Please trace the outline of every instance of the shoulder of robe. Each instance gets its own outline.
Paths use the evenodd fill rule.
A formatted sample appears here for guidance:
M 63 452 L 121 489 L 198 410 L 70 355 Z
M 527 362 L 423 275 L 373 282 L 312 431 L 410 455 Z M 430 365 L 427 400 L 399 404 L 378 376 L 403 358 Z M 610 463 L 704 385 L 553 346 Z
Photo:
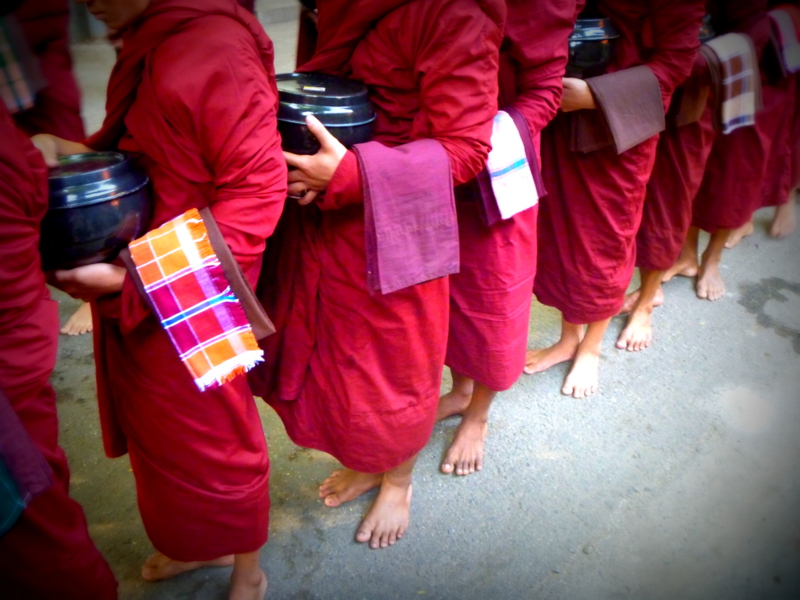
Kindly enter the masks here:
M 204 88 L 211 79 L 233 79 L 252 63 L 261 64 L 255 42 L 249 31 L 241 24 L 225 16 L 211 15 L 193 20 L 160 44 L 153 52 L 150 59 L 150 72 L 154 86 L 163 94 L 173 93 L 182 96 Z

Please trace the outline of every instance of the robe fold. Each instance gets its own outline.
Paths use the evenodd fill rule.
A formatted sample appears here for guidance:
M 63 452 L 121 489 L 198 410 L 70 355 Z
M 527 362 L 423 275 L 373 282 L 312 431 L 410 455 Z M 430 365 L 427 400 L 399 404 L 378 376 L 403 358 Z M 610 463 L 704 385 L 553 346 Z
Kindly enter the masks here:
M 294 443 L 328 452 L 347 467 L 362 472 L 380 473 L 392 469 L 418 453 L 429 439 L 434 424 L 446 345 L 448 316 L 448 278 L 441 278 L 386 294 L 369 294 L 366 267 L 363 194 L 358 163 L 350 151 L 341 163 L 321 203 L 301 209 L 288 205 L 276 249 L 275 267 L 265 269 L 265 305 L 279 332 L 264 342 L 266 367 L 256 369 L 251 378 L 252 388 L 275 408 Z M 317 55 L 302 68 L 343 75 L 367 84 L 376 114 L 373 139 L 391 147 L 426 137 L 440 142 L 449 156 L 453 180 L 460 184 L 472 178 L 484 164 L 488 153 L 492 118 L 497 109 L 497 61 L 505 3 L 492 0 L 393 0 L 389 2 L 341 0 L 319 1 L 319 38 Z
M 14 116 L 16 123 L 26 134 L 49 133 L 71 141 L 81 141 L 85 135 L 81 116 L 80 93 L 72 69 L 72 61 L 69 49 L 69 0 L 37 0 L 26 2 L 13 14 L 19 21 L 48 85 L 36 94 L 35 107 Z
M 3 257 L 0 270 L 0 386 L 36 447 L 53 470 L 54 484 L 31 501 L 11 530 L 0 539 L 0 594 L 4 599 L 15 600 L 62 598 L 73 600 L 92 598 L 103 600 L 116 598 L 116 581 L 108 566 L 91 541 L 82 508 L 68 496 L 69 470 L 64 452 L 58 445 L 58 425 L 54 391 L 48 380 L 55 365 L 59 324 L 57 305 L 49 296 L 45 283 L 38 251 L 40 222 L 47 209 L 47 171 L 40 153 L 14 124 L 4 106 L 0 106 L 0 216 L 0 253 Z
M 543 132 L 542 143 L 544 181 L 549 195 L 540 203 L 538 268 L 534 289 L 539 301 L 560 310 L 568 322 L 582 324 L 604 320 L 618 313 L 635 264 L 635 237 L 640 224 L 647 182 L 654 164 L 657 135 L 620 154 L 610 146 L 586 154 L 570 151 L 570 114 L 560 113 Z M 675 87 L 690 74 L 699 45 L 698 33 L 705 6 L 698 0 L 637 2 L 618 0 L 598 1 L 599 10 L 610 19 L 619 33 L 614 57 L 607 71 L 614 72 L 640 65 L 649 66 L 658 81 L 665 113 Z
M 450 276 L 450 322 L 445 364 L 454 371 L 498 391 L 510 388 L 522 372 L 526 352 L 533 284 L 536 268 L 538 205 L 489 227 L 481 219 L 479 202 L 472 199 L 457 201 L 461 266 L 460 273 Z M 539 0 L 533 1 L 516 0 L 508 2 L 508 13 L 501 50 L 499 79 L 501 107 L 515 107 L 525 117 L 529 130 L 519 134 L 531 136 L 538 153 L 540 131 L 556 113 L 561 97 L 561 80 L 567 63 L 567 39 L 573 29 L 577 11 L 574 1 Z
M 164 0 L 153 4 L 123 38 L 123 48 L 109 82 L 108 113 L 102 129 L 86 143 L 96 149 L 120 149 L 134 155 L 151 180 L 153 199 L 152 229 L 192 208 L 208 207 L 250 284 L 256 284 L 266 239 L 272 232 L 281 212 L 286 191 L 286 171 L 276 127 L 277 92 L 274 80 L 272 44 L 255 19 L 232 0 Z M 173 559 L 189 561 L 258 550 L 267 540 L 269 501 L 267 448 L 257 409 L 244 376 L 213 390 L 200 393 L 155 316 L 126 276 L 121 294 L 102 298 L 96 304 L 95 351 L 101 419 L 106 452 L 111 457 L 128 452 L 136 480 L 139 507 L 147 533 L 156 548 Z

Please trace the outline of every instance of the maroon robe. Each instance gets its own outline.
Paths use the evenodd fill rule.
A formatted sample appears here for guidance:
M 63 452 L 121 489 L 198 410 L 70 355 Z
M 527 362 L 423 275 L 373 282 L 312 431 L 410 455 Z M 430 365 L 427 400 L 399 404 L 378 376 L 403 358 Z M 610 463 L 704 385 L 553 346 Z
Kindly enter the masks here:
M 720 229 L 735 229 L 747 223 L 762 204 L 762 186 L 769 176 L 770 156 L 781 154 L 788 147 L 789 121 L 793 110 L 794 84 L 787 78 L 772 83 L 762 67 L 761 76 L 763 107 L 756 115 L 755 126 L 739 128 L 728 135 L 716 135 L 700 188 L 694 201 L 692 225 L 712 233 Z M 770 40 L 770 20 L 766 13 L 770 3 L 765 0 L 741 0 L 727 4 L 725 10 L 729 13 L 728 22 L 735 25 L 735 30 L 747 34 L 752 40 L 761 58 Z M 788 174 L 777 186 L 788 190 Z
M 479 203 L 474 200 L 457 201 L 459 224 L 461 271 L 450 277 L 450 326 L 445 364 L 458 373 L 480 382 L 497 391 L 510 388 L 522 372 L 525 362 L 533 284 L 536 268 L 538 205 L 489 227 L 481 220 Z M 567 63 L 567 39 L 573 29 L 576 15 L 575 1 L 541 0 L 513 0 L 508 2 L 508 13 L 500 59 L 500 107 L 516 107 L 526 119 L 538 153 L 540 131 L 557 112 L 561 95 L 561 80 Z
M 36 94 L 35 107 L 13 116 L 19 127 L 27 134 L 48 133 L 72 141 L 81 141 L 85 136 L 80 110 L 81 97 L 72 69 L 72 61 L 69 49 L 69 0 L 28 0 L 13 14 L 20 21 L 25 35 L 38 61 L 48 86 Z
M 134 154 L 151 179 L 155 206 L 151 223 L 152 229 L 192 208 L 209 207 L 230 248 L 251 284 L 256 282 L 266 241 L 278 219 L 286 193 L 286 171 L 276 127 L 277 92 L 274 80 L 272 44 L 254 18 L 230 0 L 164 0 L 152 3 L 138 23 L 124 34 L 122 51 L 109 83 L 108 115 L 102 129 L 86 143 L 96 149 L 118 148 Z M 257 409 L 244 376 L 213 390 L 200 393 L 166 334 L 126 276 L 121 294 L 100 299 L 96 306 L 95 350 L 101 419 L 107 455 L 114 457 L 128 452 L 136 481 L 139 507 L 146 530 L 155 547 L 174 560 L 193 561 L 258 550 L 267 539 L 269 501 L 267 448 Z
M 539 258 L 534 291 L 541 303 L 558 308 L 568 322 L 579 324 L 601 321 L 618 313 L 633 272 L 635 260 L 635 237 L 640 223 L 647 182 L 654 163 L 657 135 L 620 154 L 611 146 L 583 154 L 570 149 L 571 132 L 569 114 L 560 113 L 543 132 L 542 145 L 544 180 L 549 195 L 540 203 L 539 228 Z M 612 0 L 599 3 L 600 11 L 611 19 L 620 36 L 609 73 L 641 65 L 649 67 L 658 80 L 665 111 L 675 86 L 689 76 L 699 44 L 697 35 L 704 10 L 703 2 L 695 0 L 660 0 L 651 2 Z
M 386 294 L 370 294 L 367 285 L 364 218 L 360 173 L 354 154 L 348 151 L 322 201 L 302 211 L 303 222 L 285 233 L 281 254 L 300 257 L 297 262 L 279 266 L 278 299 L 291 298 L 291 305 L 272 312 L 280 333 L 267 343 L 268 363 L 276 363 L 274 379 L 264 373 L 255 385 L 278 413 L 294 443 L 328 452 L 352 470 L 376 473 L 388 471 L 417 454 L 428 441 L 434 425 L 446 345 L 448 317 L 448 279 L 442 278 Z M 497 95 L 497 52 L 502 34 L 499 27 L 505 8 L 503 2 L 464 0 L 396 0 L 392 2 L 355 0 L 319 1 L 319 43 L 317 56 L 303 68 L 348 76 L 367 85 L 377 115 L 373 139 L 391 147 L 422 138 L 438 140 L 447 151 L 454 181 L 461 184 L 475 176 L 486 160 Z
M 0 105 L 0 216 L 0 253 L 3 257 L 0 265 L 0 386 L 36 446 L 53 470 L 55 484 L 31 501 L 12 529 L 0 539 L 0 595 L 7 600 L 28 600 L 33 598 L 116 599 L 116 581 L 108 566 L 91 541 L 82 508 L 68 496 L 69 470 L 64 452 L 58 445 L 58 425 L 54 391 L 48 380 L 55 365 L 59 322 L 57 305 L 50 297 L 44 281 L 38 250 L 40 222 L 47 208 L 46 168 L 40 153 L 15 126 L 5 107 Z

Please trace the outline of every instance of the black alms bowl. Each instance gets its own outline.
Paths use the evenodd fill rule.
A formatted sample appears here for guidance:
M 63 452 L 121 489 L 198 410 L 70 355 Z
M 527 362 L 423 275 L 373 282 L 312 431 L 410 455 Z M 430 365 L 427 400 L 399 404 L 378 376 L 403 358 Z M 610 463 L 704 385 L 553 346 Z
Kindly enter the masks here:
M 715 37 L 715 32 L 713 27 L 712 18 L 710 14 L 706 14 L 703 19 L 701 27 L 699 34 L 699 39 L 701 43 L 705 43 L 709 41 Z
M 279 93 L 278 128 L 282 138 L 282 149 L 297 154 L 315 154 L 319 149 L 319 143 L 306 125 L 306 116 L 313 115 L 347 148 L 351 148 L 354 144 L 369 141 L 372 136 L 372 124 L 375 119 L 375 114 L 369 101 L 367 88 L 361 83 L 335 76 L 319 73 L 285 73 L 276 76 Z
M 578 19 L 573 32 L 569 38 L 569 58 L 566 73 L 568 77 L 586 78 L 602 74 L 610 63 L 613 57 L 614 42 L 619 36 L 608 18 L 597 18 L 593 19 Z
M 42 223 L 40 249 L 44 269 L 68 269 L 113 259 L 119 251 L 145 232 L 150 218 L 150 202 L 148 190 L 148 178 L 134 167 L 130 158 L 118 152 L 97 152 L 60 157 L 60 167 L 51 169 L 49 179 L 49 209 Z

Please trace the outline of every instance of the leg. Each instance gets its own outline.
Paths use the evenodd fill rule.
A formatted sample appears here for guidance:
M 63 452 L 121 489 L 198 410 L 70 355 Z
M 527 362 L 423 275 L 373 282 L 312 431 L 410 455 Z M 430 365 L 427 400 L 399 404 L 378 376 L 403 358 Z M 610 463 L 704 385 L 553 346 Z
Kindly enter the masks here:
M 723 297 L 725 293 L 725 287 L 719 271 L 722 254 L 731 230 L 723 229 L 719 229 L 711 235 L 709 243 L 702 256 L 701 266 L 698 275 L 696 290 L 697 298 L 706 299 L 713 301 Z
M 234 556 L 230 555 L 207 561 L 190 561 L 186 562 L 174 560 L 166 556 L 160 552 L 156 552 L 147 559 L 142 568 L 142 578 L 148 581 L 157 581 L 171 578 L 179 574 L 205 567 L 222 567 L 234 565 Z
M 234 564 L 228 600 L 263 600 L 267 590 L 267 576 L 260 567 L 259 560 L 260 550 L 248 553 L 234 555 Z
M 662 282 L 666 282 L 670 280 L 675 276 L 695 277 L 699 269 L 699 265 L 697 255 L 698 251 L 699 231 L 697 227 L 692 226 L 690 228 L 678 259 L 673 267 L 664 274 Z
M 795 230 L 796 225 L 795 199 L 800 193 L 800 188 L 796 188 L 790 192 L 788 202 L 782 205 L 776 207 L 775 215 L 771 224 L 769 232 L 771 236 L 779 239 L 788 236 Z
M 451 391 L 440 398 L 436 419 L 439 421 L 454 415 L 458 415 L 463 414 L 464 410 L 469 406 L 473 393 L 474 381 L 459 374 L 451 369 L 453 383 Z
M 601 321 L 589 323 L 585 335 L 578 348 L 570 371 L 561 390 L 564 395 L 571 395 L 575 398 L 585 398 L 595 393 L 598 389 L 599 381 L 598 372 L 602 341 L 611 318 Z
M 557 364 L 570 360 L 575 356 L 578 346 L 583 338 L 583 325 L 569 323 L 562 316 L 562 327 L 561 336 L 558 342 L 552 346 L 542 349 L 527 351 L 526 356 L 526 364 L 524 370 L 525 374 L 532 374 L 544 371 Z
M 356 540 L 361 543 L 369 542 L 371 549 L 383 548 L 392 545 L 398 540 L 402 538 L 408 527 L 410 507 L 412 492 L 412 473 L 417 455 L 397 467 L 383 474 L 378 496 L 359 527 L 356 536 Z
M 622 332 L 616 344 L 617 348 L 633 351 L 643 350 L 649 346 L 652 340 L 652 334 L 651 315 L 654 307 L 663 303 L 663 291 L 660 284 L 666 271 L 652 271 L 641 269 L 641 287 L 632 308 L 625 328 Z
M 752 218 L 746 224 L 734 230 L 731 230 L 727 239 L 724 245 L 724 247 L 729 249 L 734 247 L 740 243 L 742 239 L 750 235 L 754 232 L 754 226 Z
M 466 475 L 482 469 L 484 442 L 488 428 L 488 419 L 490 406 L 497 392 L 478 382 L 474 382 L 474 389 L 469 404 L 463 412 L 463 418 L 441 465 L 441 471 L 448 474 L 454 472 L 458 475 Z
M 61 334 L 73 336 L 80 335 L 91 332 L 93 327 L 91 308 L 89 303 L 82 303 L 78 309 L 72 314 L 64 325 L 60 330 Z

